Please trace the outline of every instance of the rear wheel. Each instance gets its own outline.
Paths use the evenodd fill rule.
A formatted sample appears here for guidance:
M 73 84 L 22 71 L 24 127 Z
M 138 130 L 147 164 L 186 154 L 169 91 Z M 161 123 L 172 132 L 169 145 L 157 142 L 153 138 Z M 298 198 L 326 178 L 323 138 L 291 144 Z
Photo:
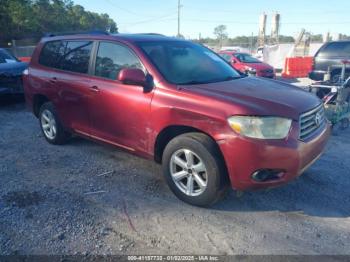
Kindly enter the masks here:
M 64 130 L 64 129 L 58 117 L 53 104 L 51 102 L 47 102 L 41 106 L 39 114 L 40 127 L 45 138 L 49 143 L 58 145 L 63 144 L 67 141 L 70 136 L 70 134 Z
M 200 133 L 188 133 L 177 137 L 170 141 L 166 147 L 163 154 L 163 172 L 166 180 L 170 188 L 178 198 L 190 204 L 200 206 L 208 206 L 213 204 L 221 198 L 227 190 L 228 182 L 225 166 L 218 148 L 216 144 L 212 139 L 205 135 Z

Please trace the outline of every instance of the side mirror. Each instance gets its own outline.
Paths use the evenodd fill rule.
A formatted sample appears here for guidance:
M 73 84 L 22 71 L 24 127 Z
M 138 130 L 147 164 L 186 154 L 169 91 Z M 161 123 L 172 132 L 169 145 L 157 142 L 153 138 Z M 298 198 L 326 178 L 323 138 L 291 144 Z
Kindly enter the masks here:
M 231 62 L 233 64 L 234 64 L 238 62 L 234 59 L 232 59 Z
M 141 69 L 133 68 L 123 68 L 119 73 L 117 77 L 118 80 L 124 84 L 131 85 L 138 85 L 143 87 L 144 88 L 144 92 L 148 92 L 152 90 L 154 86 L 153 77 L 149 74 L 146 75 Z
M 129 85 L 137 85 L 144 86 L 146 83 L 146 76 L 144 72 L 140 69 L 134 68 L 123 68 L 119 73 L 117 77 L 118 80 L 123 83 Z

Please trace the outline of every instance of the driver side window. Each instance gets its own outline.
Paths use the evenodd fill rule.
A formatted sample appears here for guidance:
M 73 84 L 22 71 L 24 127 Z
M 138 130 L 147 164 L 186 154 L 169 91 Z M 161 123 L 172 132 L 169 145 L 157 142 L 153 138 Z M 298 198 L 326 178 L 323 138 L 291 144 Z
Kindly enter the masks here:
M 132 51 L 128 48 L 118 44 L 107 42 L 100 42 L 96 58 L 95 71 L 94 75 L 101 77 L 116 80 L 119 73 L 123 68 L 138 68 L 144 71 L 144 68 L 140 61 Z

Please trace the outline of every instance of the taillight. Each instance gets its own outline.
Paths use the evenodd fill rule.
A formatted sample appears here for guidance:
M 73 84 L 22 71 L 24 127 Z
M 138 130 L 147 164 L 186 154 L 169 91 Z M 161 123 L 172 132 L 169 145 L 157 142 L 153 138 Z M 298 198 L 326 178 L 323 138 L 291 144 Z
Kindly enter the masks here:
M 311 67 L 313 71 L 315 68 L 315 57 L 313 57 Z

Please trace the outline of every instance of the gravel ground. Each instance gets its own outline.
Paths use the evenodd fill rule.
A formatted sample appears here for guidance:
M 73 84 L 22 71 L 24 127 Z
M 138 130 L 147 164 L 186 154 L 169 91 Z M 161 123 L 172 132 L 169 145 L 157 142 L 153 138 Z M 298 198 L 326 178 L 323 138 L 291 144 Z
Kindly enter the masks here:
M 116 149 L 75 137 L 70 143 L 64 146 L 52 146 L 45 141 L 40 131 L 37 119 L 25 109 L 23 103 L 0 104 L 0 255 L 13 254 L 194 254 L 350 254 L 350 131 L 343 131 L 337 136 L 333 136 L 325 153 L 303 176 L 288 185 L 268 191 L 246 193 L 238 198 L 232 190 L 223 201 L 209 209 L 193 207 L 178 200 L 167 187 L 162 177 L 160 166 Z

